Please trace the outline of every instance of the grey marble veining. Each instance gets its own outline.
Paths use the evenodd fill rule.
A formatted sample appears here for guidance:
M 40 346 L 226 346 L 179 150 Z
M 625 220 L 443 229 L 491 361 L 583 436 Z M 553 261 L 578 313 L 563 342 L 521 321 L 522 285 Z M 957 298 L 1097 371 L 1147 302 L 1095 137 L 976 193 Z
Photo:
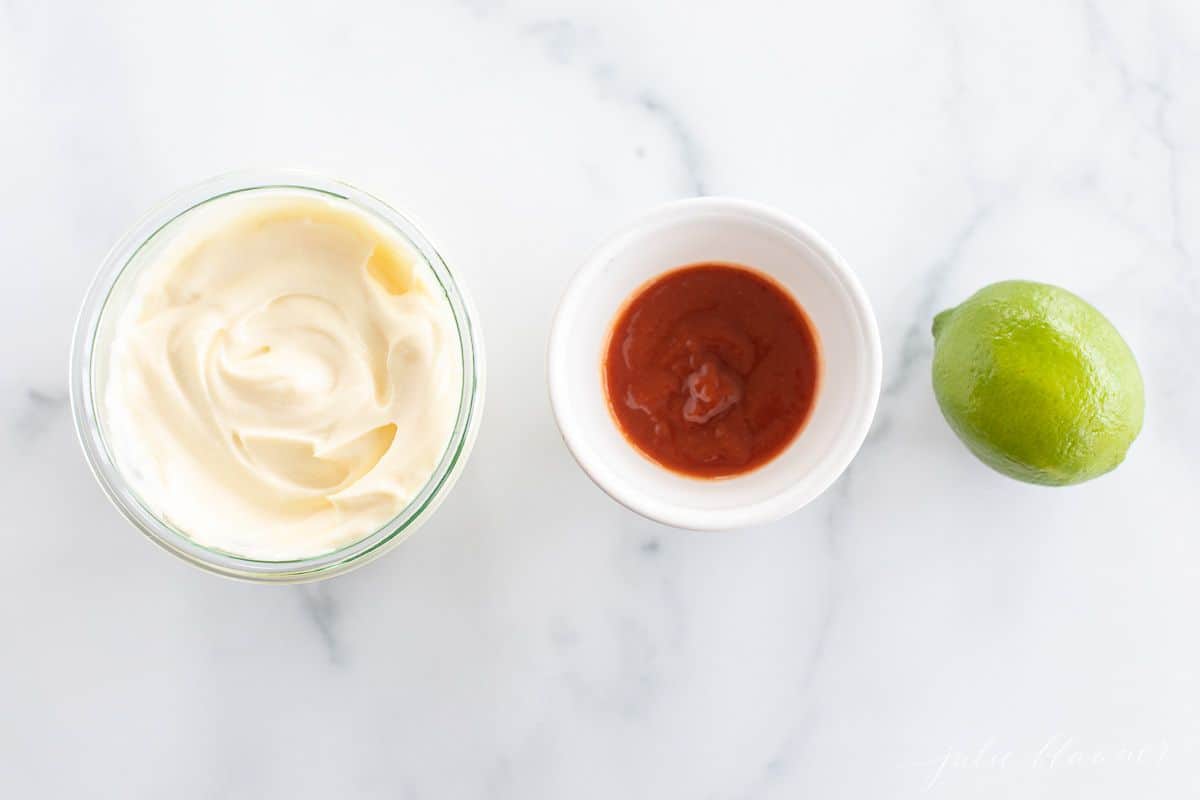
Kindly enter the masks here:
M 567 17 L 534 21 L 524 26 L 523 33 L 541 44 L 548 58 L 559 66 L 580 66 L 605 94 L 640 108 L 660 123 L 676 150 L 684 178 L 681 196 L 701 196 L 709 193 L 702 167 L 700 148 L 693 133 L 674 109 L 651 89 L 638 87 L 624 76 L 616 63 L 599 50 L 599 35 L 592 28 L 583 29 Z

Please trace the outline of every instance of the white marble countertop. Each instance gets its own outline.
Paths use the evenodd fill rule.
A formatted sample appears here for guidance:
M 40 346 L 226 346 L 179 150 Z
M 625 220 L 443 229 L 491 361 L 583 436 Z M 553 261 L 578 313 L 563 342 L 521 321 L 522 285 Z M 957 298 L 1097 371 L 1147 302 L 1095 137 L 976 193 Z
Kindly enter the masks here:
M 1181 798 L 1200 789 L 1200 538 L 1197 523 L 1200 451 L 1200 6 L 1190 0 L 840 3 L 475 0 L 458 3 L 54 3 L 0 2 L 0 242 L 6 286 L 0 297 L 0 449 L 8 567 L 0 602 L 0 783 L 8 797 L 767 798 Z M 331 582 L 302 588 L 246 585 L 206 575 L 154 548 L 116 515 L 90 477 L 72 433 L 64 397 L 70 327 L 85 286 L 111 242 L 166 193 L 220 171 L 251 166 L 305 166 L 356 182 L 421 220 L 475 294 L 487 332 L 491 370 L 487 414 L 474 457 L 452 498 L 422 532 L 379 562 Z M 818 502 L 774 526 L 728 535 L 694 535 L 653 525 L 614 505 L 576 467 L 556 434 L 544 387 L 544 343 L 554 306 L 572 271 L 607 234 L 660 201 L 701 193 L 736 194 L 777 206 L 821 230 L 859 272 L 880 316 L 886 387 L 873 433 L 851 470 Z M 1059 283 L 1089 298 L 1115 322 L 1137 352 L 1148 386 L 1146 429 L 1119 471 L 1083 487 L 1054 491 L 1011 482 L 975 462 L 942 421 L 929 388 L 930 316 L 989 282 L 1013 276 Z

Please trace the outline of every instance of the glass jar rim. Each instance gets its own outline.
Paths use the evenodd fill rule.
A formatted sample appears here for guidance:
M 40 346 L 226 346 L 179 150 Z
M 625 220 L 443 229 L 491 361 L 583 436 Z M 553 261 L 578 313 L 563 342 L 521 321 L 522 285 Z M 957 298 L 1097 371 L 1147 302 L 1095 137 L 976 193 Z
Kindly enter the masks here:
M 454 277 L 445 260 L 412 221 L 376 197 L 346 183 L 317 174 L 293 170 L 249 170 L 219 175 L 178 191 L 150 211 L 119 239 L 103 260 L 84 297 L 72 337 L 69 382 L 70 401 L 76 433 L 92 473 L 111 502 L 130 523 L 154 543 L 202 569 L 229 577 L 260 582 L 300 582 L 332 577 L 377 558 L 419 528 L 450 491 L 468 457 L 478 430 L 484 395 L 484 351 L 477 314 L 467 292 Z M 100 424 L 95 392 L 94 351 L 100 326 L 116 285 L 139 253 L 169 225 L 207 203 L 238 193 L 279 189 L 309 192 L 345 201 L 384 224 L 408 242 L 427 263 L 449 305 L 458 336 L 462 370 L 462 385 L 454 427 L 436 468 L 417 495 L 391 519 L 370 534 L 333 551 L 313 557 L 283 561 L 258 560 L 201 545 L 165 521 L 140 498 L 120 469 Z

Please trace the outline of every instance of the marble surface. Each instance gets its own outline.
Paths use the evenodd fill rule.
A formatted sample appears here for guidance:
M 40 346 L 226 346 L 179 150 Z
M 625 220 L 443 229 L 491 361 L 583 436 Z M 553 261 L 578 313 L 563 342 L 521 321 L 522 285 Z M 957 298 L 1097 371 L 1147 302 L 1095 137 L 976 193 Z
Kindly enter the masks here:
M 483 0 L 455 3 L 52 3 L 0 2 L 0 242 L 6 286 L 0 297 L 0 442 L 6 575 L 0 601 L 0 783 L 9 797 L 766 798 L 1185 797 L 1200 789 L 1197 485 L 1200 480 L 1200 7 L 1193 0 L 837 3 Z M 376 564 L 328 583 L 298 588 L 245 585 L 205 575 L 153 547 L 118 518 L 91 480 L 72 433 L 64 397 L 69 335 L 78 302 L 104 251 L 127 226 L 171 190 L 224 170 L 255 166 L 311 167 L 359 183 L 421 220 L 474 291 L 487 330 L 491 374 L 487 414 L 474 457 L 450 501 L 420 534 Z M 693 535 L 650 524 L 612 503 L 576 468 L 555 432 L 544 387 L 543 347 L 554 306 L 572 271 L 609 232 L 661 201 L 704 193 L 750 197 L 793 213 L 825 234 L 859 272 L 880 316 L 886 385 L 873 433 L 850 471 L 820 501 L 776 525 L 725 535 Z M 1010 276 L 1058 282 L 1089 298 L 1115 321 L 1138 354 L 1148 387 L 1146 429 L 1116 473 L 1077 489 L 1049 490 L 1009 482 L 976 463 L 942 422 L 929 389 L 930 316 L 983 285 Z

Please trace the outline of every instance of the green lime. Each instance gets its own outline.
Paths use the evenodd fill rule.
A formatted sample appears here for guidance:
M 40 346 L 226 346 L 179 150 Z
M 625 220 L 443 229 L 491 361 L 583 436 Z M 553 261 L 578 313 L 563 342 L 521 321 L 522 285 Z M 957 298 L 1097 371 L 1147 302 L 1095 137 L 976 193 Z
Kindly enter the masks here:
M 1006 281 L 987 286 L 956 307 L 943 311 L 934 318 L 933 386 L 941 411 L 954 431 L 977 457 L 999 472 L 1021 481 L 1047 485 L 1070 485 L 1092 479 L 1117 467 L 1142 428 L 1144 405 L 1143 381 L 1133 354 L 1113 325 L 1090 304 L 1062 288 L 1028 281 Z

